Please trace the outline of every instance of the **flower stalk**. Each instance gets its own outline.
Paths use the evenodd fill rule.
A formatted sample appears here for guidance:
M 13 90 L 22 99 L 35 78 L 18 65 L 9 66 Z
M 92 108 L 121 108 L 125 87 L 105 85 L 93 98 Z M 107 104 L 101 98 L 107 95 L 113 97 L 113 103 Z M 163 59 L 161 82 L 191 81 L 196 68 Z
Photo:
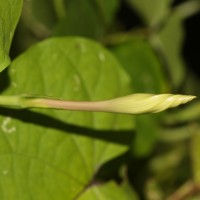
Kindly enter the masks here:
M 101 101 L 68 101 L 56 99 L 46 98 L 42 98 L 23 96 L 0 96 L 0 106 L 9 107 L 13 107 L 21 109 L 28 108 L 42 108 L 57 109 L 68 110 L 81 111 L 104 112 L 112 112 L 119 113 L 134 114 L 153 113 L 160 112 L 169 108 L 175 107 L 181 104 L 184 104 L 196 98 L 195 96 L 187 95 L 160 94 L 156 95 L 152 94 L 134 94 L 130 95 L 113 99 Z

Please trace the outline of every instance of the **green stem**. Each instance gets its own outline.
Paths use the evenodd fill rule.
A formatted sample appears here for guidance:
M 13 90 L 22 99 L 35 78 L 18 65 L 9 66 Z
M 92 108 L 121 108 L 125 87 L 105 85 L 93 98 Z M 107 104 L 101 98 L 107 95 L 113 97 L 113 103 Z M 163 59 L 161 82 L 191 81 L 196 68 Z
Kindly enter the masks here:
M 54 6 L 58 19 L 61 20 L 65 17 L 66 17 L 66 9 L 64 0 L 54 0 L 53 3 L 54 1 Z
M 6 107 L 25 108 L 45 108 L 56 109 L 73 110 L 92 111 L 107 111 L 106 107 L 108 107 L 107 102 L 105 101 L 91 101 L 93 102 L 87 101 L 68 101 L 53 99 L 44 98 L 40 98 L 21 96 L 0 96 L 0 106 Z
M 30 107 L 45 108 L 70 110 L 92 111 L 108 111 L 107 109 L 108 105 L 107 101 L 68 101 L 52 99 L 39 98 L 37 99 L 30 99 L 25 102 L 26 106 L 26 108 Z
M 0 96 L 0 106 L 7 107 L 15 107 L 22 108 L 24 107 L 23 103 L 24 105 L 23 101 L 23 97 L 17 96 Z

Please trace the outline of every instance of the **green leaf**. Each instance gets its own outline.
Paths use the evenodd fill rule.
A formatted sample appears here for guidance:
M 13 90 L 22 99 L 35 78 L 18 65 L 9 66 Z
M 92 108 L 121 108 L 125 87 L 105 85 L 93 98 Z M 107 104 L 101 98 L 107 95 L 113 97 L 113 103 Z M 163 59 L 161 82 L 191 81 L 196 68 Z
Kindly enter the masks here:
M 41 27 L 41 23 L 45 28 L 49 29 L 48 31 L 54 35 L 76 35 L 94 38 L 100 38 L 105 32 L 107 30 L 114 19 L 117 10 L 119 5 L 119 0 L 112 0 L 108 1 L 102 0 L 75 0 L 71 1 L 57 0 L 50 0 L 52 1 L 44 0 L 36 0 L 28 4 L 32 9 L 32 13 L 31 11 L 32 16 L 28 16 L 26 17 L 36 19 L 36 25 Z M 33 31 L 36 27 L 33 23 L 28 25 Z M 80 19 L 85 22 L 80 24 Z
M 102 200 L 106 199 L 111 200 L 136 200 L 137 198 L 133 196 L 126 193 L 125 190 L 121 189 L 117 184 L 113 182 L 111 182 L 101 185 L 95 185 L 89 188 L 81 198 L 78 198 L 78 200 Z
M 133 143 L 132 146 L 133 153 L 134 155 L 142 157 L 151 154 L 154 147 L 159 138 L 158 129 L 158 118 L 152 115 L 140 115 L 135 118 L 135 123 L 137 134 L 134 141 L 133 139 Z
M 65 17 L 56 24 L 53 35 L 76 35 L 88 37 L 96 39 L 101 38 L 105 33 L 114 19 L 115 14 L 117 10 L 119 2 L 118 0 L 112 0 L 108 1 L 104 0 L 75 0 L 71 1 L 68 1 L 66 4 L 67 13 Z M 80 23 L 80 19 L 85 22 L 84 23 Z
M 140 93 L 144 92 L 145 93 L 159 93 L 166 92 L 166 84 L 164 72 L 157 56 L 148 42 L 144 39 L 140 37 L 135 36 L 130 40 L 126 42 L 116 45 L 111 48 L 112 52 L 118 57 L 121 63 L 124 67 L 125 69 L 131 77 L 132 82 L 132 86 L 134 90 L 134 92 Z
M 100 13 L 103 21 L 107 24 L 105 25 L 110 25 L 114 19 L 116 13 L 119 6 L 120 1 L 118 0 L 108 0 L 110 1 L 104 0 L 92 0 L 97 3 L 96 4 L 97 10 L 99 10 Z
M 161 64 L 155 54 L 153 50 L 148 42 L 142 38 L 138 37 L 134 37 L 132 40 L 116 45 L 111 48 L 113 53 L 118 57 L 121 63 L 130 76 L 131 76 L 133 92 L 136 93 L 160 93 L 167 92 L 166 85 L 165 77 L 162 68 Z M 144 115 L 135 117 L 136 125 L 136 129 L 137 133 L 136 138 L 133 143 L 133 152 L 139 156 L 143 156 L 149 154 L 153 148 L 158 138 L 157 129 L 157 116 L 147 115 Z
M 57 19 L 57 15 L 55 7 L 56 7 L 55 5 L 58 0 L 33 0 L 35 1 L 28 2 L 28 4 L 31 8 L 32 14 L 34 18 L 44 25 L 49 28 L 52 28 L 56 23 Z M 29 13 L 29 18 L 30 16 L 30 11 Z M 30 25 L 31 27 L 31 24 Z
M 11 43 L 17 23 L 18 22 L 21 11 L 23 1 L 21 0 L 15 1 L 17 0 L 0 0 L 0 45 L 0 72 L 10 64 L 9 51 Z
M 66 3 L 67 15 L 63 19 L 58 22 L 54 29 L 54 35 L 76 35 L 94 38 L 98 38 L 103 35 L 105 30 L 101 11 L 98 7 L 94 1 L 92 4 L 90 0 L 72 0 L 74 1 L 69 1 Z M 80 19 L 85 22 L 84 23 L 80 23 Z
M 174 87 L 177 88 L 181 83 L 184 77 L 185 72 L 184 67 L 184 63 L 183 59 L 181 55 L 182 48 L 184 37 L 184 32 L 182 22 L 183 24 L 183 18 L 181 14 L 177 12 L 174 12 L 168 19 L 165 25 L 162 30 L 158 33 L 158 37 L 160 41 L 160 49 L 162 52 L 166 61 L 168 67 L 171 80 Z
M 192 133 L 191 140 L 191 148 L 190 146 L 191 151 L 190 154 L 191 152 L 192 166 L 193 176 L 194 182 L 198 185 L 200 182 L 200 162 L 199 158 L 200 142 L 200 127 L 198 125 L 194 125 L 192 128 L 191 126 L 190 133 Z
M 127 116 L 103 113 L 74 112 L 70 111 L 48 110 L 35 109 L 32 111 L 23 111 L 1 110 L 1 115 L 8 115 L 0 118 L 1 123 L 1 140 L 0 153 L 1 157 L 0 168 L 1 190 L 0 194 L 4 194 L 2 199 L 17 200 L 31 199 L 40 200 L 50 199 L 63 200 L 72 199 L 81 194 L 90 183 L 100 167 L 107 161 L 121 154 L 127 150 L 127 146 L 120 142 L 123 138 L 123 131 L 120 140 L 116 141 L 115 130 L 128 129 L 132 128 L 133 120 L 131 116 Z M 21 94 L 35 94 L 73 100 L 97 100 L 110 98 L 126 94 L 130 91 L 129 87 L 130 81 L 127 75 L 112 55 L 97 43 L 85 39 L 77 38 L 51 38 L 31 48 L 13 62 L 10 68 L 9 73 L 11 81 L 11 85 L 4 94 L 8 95 Z M 101 134 L 95 140 L 96 134 L 100 131 Z M 105 129 L 114 131 L 102 131 Z
M 172 1 L 173 0 L 150 0 L 152 1 L 148 0 L 127 0 L 134 9 L 136 9 L 144 20 L 147 25 L 152 26 L 156 25 L 163 21 L 168 14 L 170 10 L 170 5 Z

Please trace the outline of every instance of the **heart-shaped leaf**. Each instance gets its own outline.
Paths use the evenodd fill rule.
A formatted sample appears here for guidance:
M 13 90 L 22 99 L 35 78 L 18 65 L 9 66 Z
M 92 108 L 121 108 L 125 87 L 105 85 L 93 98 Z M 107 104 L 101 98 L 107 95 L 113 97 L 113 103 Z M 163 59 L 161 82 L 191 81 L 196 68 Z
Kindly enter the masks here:
M 128 129 L 132 128 L 133 120 L 131 116 L 103 113 L 94 113 L 50 110 L 16 111 L 4 109 L 0 112 L 7 117 L 0 117 L 1 123 L 1 140 L 0 153 L 1 157 L 0 168 L 1 189 L 3 195 L 1 199 L 17 200 L 32 199 L 39 200 L 52 199 L 61 200 L 72 199 L 80 195 L 83 190 L 90 184 L 98 170 L 105 162 L 121 154 L 127 150 L 127 146 L 123 144 L 123 131 L 118 141 L 116 141 L 115 131 L 121 129 Z M 112 55 L 101 46 L 91 41 L 79 38 L 52 38 L 38 44 L 30 49 L 14 61 L 10 68 L 9 73 L 12 85 L 3 93 L 7 95 L 22 94 L 33 94 L 44 95 L 72 100 L 97 100 L 111 98 L 123 95 L 130 92 L 129 85 L 129 78 Z M 116 130 L 114 131 L 104 131 L 102 130 Z

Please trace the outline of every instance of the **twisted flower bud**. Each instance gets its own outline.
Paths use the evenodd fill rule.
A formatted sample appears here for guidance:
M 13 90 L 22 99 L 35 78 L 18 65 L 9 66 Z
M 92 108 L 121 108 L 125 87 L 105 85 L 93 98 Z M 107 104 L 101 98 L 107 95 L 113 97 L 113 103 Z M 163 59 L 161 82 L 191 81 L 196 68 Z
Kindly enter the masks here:
M 196 98 L 195 96 L 183 95 L 163 94 L 156 95 L 150 94 L 134 94 L 114 99 L 106 101 L 107 106 L 107 110 L 111 112 L 115 112 L 132 114 L 153 113 L 160 112 L 169 108 L 175 107 L 181 104 L 184 104 Z

